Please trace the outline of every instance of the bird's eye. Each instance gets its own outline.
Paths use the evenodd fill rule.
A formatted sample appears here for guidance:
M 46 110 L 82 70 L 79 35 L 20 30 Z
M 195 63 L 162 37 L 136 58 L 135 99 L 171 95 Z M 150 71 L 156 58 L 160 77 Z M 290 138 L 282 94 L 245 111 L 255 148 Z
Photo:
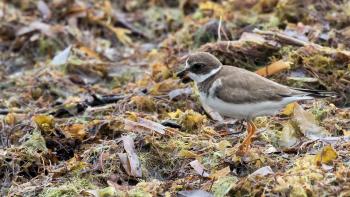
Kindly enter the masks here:
M 204 64 L 198 63 L 194 64 L 193 64 L 191 68 L 191 70 L 196 71 L 197 71 L 203 67 L 204 67 Z

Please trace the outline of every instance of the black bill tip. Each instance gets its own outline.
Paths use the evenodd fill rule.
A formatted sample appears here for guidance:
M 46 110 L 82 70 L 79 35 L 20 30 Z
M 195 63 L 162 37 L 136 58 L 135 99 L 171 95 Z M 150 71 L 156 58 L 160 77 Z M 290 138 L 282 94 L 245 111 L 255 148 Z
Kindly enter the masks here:
M 184 78 L 187 74 L 187 70 L 185 69 L 176 73 L 176 76 L 180 78 Z
M 178 77 L 181 78 L 183 83 L 187 83 L 191 81 L 187 74 L 188 74 L 188 70 L 186 69 L 183 70 L 176 73 L 177 78 Z

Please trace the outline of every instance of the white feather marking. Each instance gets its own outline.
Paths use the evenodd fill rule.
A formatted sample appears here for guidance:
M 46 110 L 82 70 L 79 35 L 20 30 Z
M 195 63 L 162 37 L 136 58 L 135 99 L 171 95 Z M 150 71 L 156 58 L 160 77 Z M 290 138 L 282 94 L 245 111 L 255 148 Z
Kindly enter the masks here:
M 200 83 L 204 81 L 210 77 L 218 72 L 223 67 L 221 66 L 215 69 L 210 71 L 209 73 L 205 74 L 200 74 L 198 75 L 194 73 L 190 72 L 189 72 L 188 76 L 197 83 Z M 187 61 L 186 63 L 186 68 L 187 66 Z

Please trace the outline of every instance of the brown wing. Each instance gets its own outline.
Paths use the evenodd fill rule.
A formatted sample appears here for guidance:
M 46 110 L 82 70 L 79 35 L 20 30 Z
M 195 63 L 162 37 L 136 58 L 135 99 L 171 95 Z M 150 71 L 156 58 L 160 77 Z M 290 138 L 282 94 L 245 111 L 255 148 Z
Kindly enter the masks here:
M 235 67 L 229 66 L 224 66 L 221 72 L 223 77 L 221 79 L 221 86 L 218 86 L 215 90 L 217 97 L 224 101 L 228 102 L 237 103 L 255 102 L 270 101 L 276 101 L 280 100 L 284 97 L 292 96 L 298 94 L 297 92 L 287 87 L 267 79 L 249 71 Z

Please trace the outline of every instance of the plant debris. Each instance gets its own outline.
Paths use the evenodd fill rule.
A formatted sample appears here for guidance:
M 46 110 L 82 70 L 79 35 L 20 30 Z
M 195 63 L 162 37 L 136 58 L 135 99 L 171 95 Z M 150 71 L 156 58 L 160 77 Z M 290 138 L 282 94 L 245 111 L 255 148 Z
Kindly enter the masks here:
M 27 0 L 23 1 L 0 1 L 0 173 L 0 196 L 131 196 L 184 196 L 188 197 L 211 196 L 350 196 L 350 27 L 350 1 L 280 0 L 257 0 L 251 1 L 229 0 L 166 0 L 158 1 L 130 0 L 126 1 L 96 0 L 58 0 L 52 1 Z M 282 84 L 299 88 L 308 88 L 337 92 L 337 97 L 324 100 L 305 101 L 290 104 L 276 116 L 255 118 L 257 131 L 249 152 L 243 157 L 235 156 L 246 133 L 245 122 L 226 119 L 199 101 L 198 91 L 193 82 L 186 83 L 175 75 L 184 65 L 188 54 L 195 51 L 207 51 L 218 57 L 223 64 L 244 68 Z

